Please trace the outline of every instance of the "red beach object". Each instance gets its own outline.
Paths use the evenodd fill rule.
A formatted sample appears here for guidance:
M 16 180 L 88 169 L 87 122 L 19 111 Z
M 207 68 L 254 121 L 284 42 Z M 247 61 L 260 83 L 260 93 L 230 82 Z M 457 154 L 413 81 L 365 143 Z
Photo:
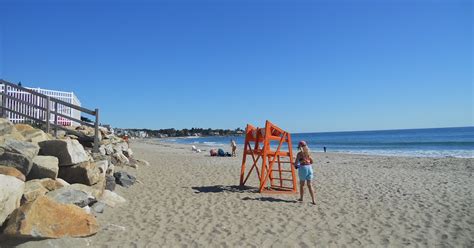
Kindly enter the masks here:
M 297 185 L 293 158 L 291 138 L 291 134 L 281 129 L 267 120 L 264 128 L 257 128 L 249 124 L 247 126 L 240 178 L 240 186 L 244 186 L 250 175 L 255 169 L 260 183 L 259 188 L 259 193 L 274 193 L 278 194 L 285 193 L 297 193 Z M 246 174 L 246 167 L 247 157 L 251 158 L 252 165 Z M 278 145 L 275 151 L 272 146 Z

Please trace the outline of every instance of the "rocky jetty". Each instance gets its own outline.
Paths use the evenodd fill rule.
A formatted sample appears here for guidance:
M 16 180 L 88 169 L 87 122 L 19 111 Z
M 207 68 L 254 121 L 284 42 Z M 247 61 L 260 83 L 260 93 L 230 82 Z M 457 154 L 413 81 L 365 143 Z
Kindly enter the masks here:
M 63 132 L 57 139 L 41 130 L 26 124 L 13 124 L 7 120 L 0 118 L 0 230 L 5 237 L 26 238 L 40 238 L 83 237 L 94 235 L 100 228 L 95 216 L 103 212 L 107 207 L 112 207 L 127 203 L 125 199 L 113 191 L 118 183 L 123 187 L 131 187 L 136 180 L 133 175 L 116 170 L 124 166 L 136 168 L 141 165 L 148 165 L 148 162 L 133 158 L 133 152 L 127 142 L 111 133 L 105 128 L 101 128 L 99 137 L 100 143 L 99 153 L 92 153 L 94 129 L 83 126 L 73 128 L 75 135 L 69 135 Z

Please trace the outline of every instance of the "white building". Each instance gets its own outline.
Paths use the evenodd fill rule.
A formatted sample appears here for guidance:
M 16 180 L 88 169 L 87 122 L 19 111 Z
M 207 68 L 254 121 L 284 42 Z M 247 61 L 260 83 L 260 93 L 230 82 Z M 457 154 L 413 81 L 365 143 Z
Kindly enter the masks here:
M 81 106 L 81 103 L 77 97 L 73 92 L 67 92 L 37 88 L 24 87 L 30 90 L 43 94 L 47 96 L 61 100 L 65 102 L 73 104 L 77 106 Z M 37 119 L 46 121 L 46 117 L 44 111 L 34 108 L 10 99 L 6 99 L 6 107 L 16 111 L 24 113 L 26 112 Z M 41 107 L 46 108 L 46 101 L 42 98 L 27 92 L 22 91 L 14 88 L 8 87 L 8 95 L 13 96 L 21 100 Z M 72 117 L 81 120 L 81 112 L 66 106 L 58 105 L 58 113 Z M 64 126 L 75 126 L 80 124 L 59 116 L 58 117 L 58 124 Z M 9 111 L 9 120 L 14 123 L 24 122 L 25 118 Z M 4 84 L 0 84 L 0 92 L 4 92 Z M 50 109 L 54 112 L 54 104 L 51 103 Z M 54 123 L 54 116 L 52 113 L 50 119 Z

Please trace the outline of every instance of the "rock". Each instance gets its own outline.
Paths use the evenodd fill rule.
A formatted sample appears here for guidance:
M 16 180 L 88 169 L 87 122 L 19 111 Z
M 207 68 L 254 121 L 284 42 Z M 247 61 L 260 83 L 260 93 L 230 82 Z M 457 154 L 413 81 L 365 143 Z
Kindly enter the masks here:
M 53 179 L 49 178 L 45 178 L 41 179 L 36 179 L 31 181 L 39 180 L 39 181 L 44 187 L 50 191 L 51 191 L 64 187 L 64 185 L 57 181 Z
M 0 118 L 0 134 L 1 136 L 12 133 L 13 128 L 13 124 L 9 121 L 3 118 Z
M 71 204 L 61 204 L 56 202 L 45 196 L 40 196 L 35 201 L 25 204 L 13 212 L 8 222 L 4 231 L 4 235 L 11 237 L 34 238 L 59 238 L 68 236 L 75 237 L 85 237 L 97 233 L 99 226 L 94 216 L 86 213 L 83 209 Z
M 77 136 L 72 134 L 69 134 L 65 136 L 71 139 L 77 140 L 80 138 Z
M 28 131 L 35 130 L 35 128 L 31 127 L 33 126 L 27 124 L 19 123 L 20 124 L 15 124 L 14 127 L 18 132 Z
M 3 136 L 0 135 L 0 144 L 2 144 L 4 143 L 6 139 L 11 139 L 19 141 L 25 141 L 25 139 L 21 134 L 20 132 L 16 131 L 16 129 L 13 129 L 11 133 Z
M 106 178 L 106 184 L 105 189 L 110 191 L 114 191 L 116 186 L 116 184 L 115 180 L 116 180 L 114 176 L 106 175 L 105 180 Z
M 133 156 L 133 152 L 132 149 L 129 148 L 129 149 L 123 151 L 123 153 L 127 158 L 131 158 Z
M 22 203 L 31 202 L 35 200 L 39 197 L 44 195 L 50 191 L 44 187 L 39 181 L 40 180 L 33 180 L 26 183 L 25 184 L 25 188 L 22 199 Z
M 57 130 L 57 137 L 61 138 L 66 136 L 66 134 L 67 134 L 65 130 Z
M 130 162 L 128 158 L 121 152 L 117 152 L 113 154 L 113 158 L 115 158 L 119 164 L 129 164 Z
M 97 201 L 96 200 L 91 194 L 90 194 L 86 192 L 72 188 L 73 187 L 64 187 L 50 192 L 49 192 L 45 195 L 48 197 L 59 203 L 68 204 L 73 204 L 78 206 L 82 208 L 91 204 Z
M 148 161 L 140 159 L 136 159 L 136 160 L 139 165 L 150 166 L 150 163 Z
M 92 210 L 92 212 L 97 213 L 103 213 L 106 206 L 106 204 L 102 202 L 99 201 L 99 202 L 94 203 L 91 208 Z
M 32 167 L 32 160 L 25 156 L 21 154 L 14 153 L 5 151 L 3 148 L 0 148 L 0 165 L 16 168 L 17 169 L 26 176 L 30 171 Z
M 131 175 L 126 172 L 122 171 L 118 172 L 115 172 L 114 175 L 117 185 L 118 184 L 124 187 L 129 187 L 135 183 L 136 179 L 135 177 Z
M 55 180 L 64 187 L 65 186 L 67 186 L 72 185 L 62 179 L 60 178 L 56 178 Z
M 59 160 L 59 166 L 68 166 L 81 163 L 89 160 L 89 157 L 85 151 L 83 147 L 77 140 L 66 139 L 64 140 L 52 140 L 44 141 L 39 143 L 40 148 L 40 155 L 56 156 Z
M 142 160 L 131 158 L 129 159 L 130 163 L 128 165 L 134 168 L 138 168 L 138 167 L 143 165 L 148 166 L 149 166 L 149 162 L 145 161 L 146 160 Z
M 36 144 L 43 141 L 50 140 L 51 138 L 50 136 L 41 130 L 39 129 L 34 129 L 30 130 L 25 130 L 20 132 L 23 136 L 25 139 L 25 141 L 31 142 Z
M 22 197 L 25 185 L 25 183 L 15 177 L 6 175 L 0 174 L 0 226 L 13 211 L 20 206 L 21 197 Z M 1 121 L 0 123 L 0 129 L 1 127 Z
M 95 164 L 97 168 L 98 166 L 101 175 L 104 176 L 106 175 L 106 172 L 108 168 L 108 164 L 109 164 L 108 160 L 99 160 L 101 161 L 96 161 Z
M 99 153 L 102 155 L 106 155 L 106 151 L 104 146 L 103 145 L 99 147 Z
M 105 145 L 104 148 L 107 156 L 108 155 L 112 155 L 114 152 L 113 146 L 110 144 Z
M 80 132 L 82 135 L 79 136 L 79 139 L 84 141 L 88 141 L 89 139 L 93 138 L 95 133 L 95 129 L 92 127 L 81 125 L 83 126 L 77 126 L 75 130 Z M 98 134 L 98 138 L 100 142 L 102 139 L 102 134 L 99 130 Z
M 68 187 L 75 189 L 85 192 L 90 195 L 92 195 L 94 198 L 99 199 L 103 193 L 104 192 L 103 188 L 102 190 L 85 185 L 81 184 L 72 184 Z
M 6 138 L 4 142 L 1 146 L 5 151 L 10 152 L 21 154 L 29 158 L 30 159 L 32 159 L 38 154 L 39 150 L 39 146 L 35 144 L 23 141 L 19 141 L 14 139 L 8 138 Z
M 106 185 L 106 181 L 105 176 L 104 177 L 100 177 L 99 181 L 95 184 L 90 186 L 92 188 L 101 194 L 102 194 L 105 189 Z
M 34 157 L 33 160 L 33 165 L 31 170 L 27 177 L 30 179 L 34 179 L 49 178 L 56 179 L 58 175 L 59 168 L 58 164 L 59 162 L 58 158 L 57 158 L 53 156 L 40 156 L 42 155 Z
M 114 153 L 123 153 L 121 152 L 126 151 L 130 148 L 129 147 L 127 143 L 122 141 L 123 142 L 115 143 L 113 146 Z
M 1 166 L 0 167 L 0 174 L 6 175 L 8 176 L 12 176 L 24 182 L 26 179 L 24 175 L 20 171 L 13 167 Z
M 118 205 L 126 202 L 126 200 L 122 197 L 114 192 L 107 190 L 105 190 L 102 196 L 99 200 L 101 202 L 102 202 L 111 207 L 114 207 Z
M 84 206 L 86 207 L 82 207 L 82 208 L 87 214 L 91 214 L 91 208 L 88 206 Z
M 27 181 L 25 185 L 25 189 L 23 195 L 22 202 L 29 202 L 33 201 L 39 197 L 44 195 L 50 191 L 58 190 L 59 189 L 63 188 L 63 185 L 58 182 L 54 180 L 49 178 L 44 178 L 46 179 L 34 179 L 36 180 Z
M 88 161 L 71 166 L 63 166 L 59 167 L 59 172 L 58 177 L 63 179 L 67 182 L 71 184 L 75 183 L 79 183 L 87 185 L 92 185 L 98 182 L 101 176 L 100 170 L 95 165 L 95 164 Z
M 114 164 L 110 163 L 106 172 L 106 175 L 112 175 L 112 177 L 115 171 L 115 167 Z

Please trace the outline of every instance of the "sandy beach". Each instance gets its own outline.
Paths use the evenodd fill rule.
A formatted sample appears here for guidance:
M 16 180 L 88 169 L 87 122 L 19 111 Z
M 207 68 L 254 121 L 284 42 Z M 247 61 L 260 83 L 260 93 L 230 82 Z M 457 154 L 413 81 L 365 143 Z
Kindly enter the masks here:
M 238 157 L 228 158 L 209 157 L 208 153 L 209 147 L 197 147 L 206 150 L 202 153 L 193 153 L 190 146 L 155 142 L 143 140 L 131 142 L 136 156 L 149 161 L 151 165 L 138 168 L 119 168 L 136 175 L 140 182 L 127 189 L 118 186 L 116 192 L 127 199 L 127 203 L 119 207 L 106 209 L 105 213 L 97 216 L 102 229 L 95 235 L 87 238 L 33 241 L 20 243 L 6 242 L 0 246 L 5 247 L 15 244 L 21 247 L 58 247 L 66 245 L 70 247 L 289 247 L 436 247 L 474 247 L 474 176 L 473 159 L 388 157 L 326 153 L 315 153 L 315 170 L 316 206 L 310 204 L 308 192 L 303 203 L 297 202 L 297 195 L 261 195 L 251 188 L 244 190 L 238 188 L 242 149 L 238 149 Z M 249 180 L 248 185 L 256 186 L 256 175 Z

